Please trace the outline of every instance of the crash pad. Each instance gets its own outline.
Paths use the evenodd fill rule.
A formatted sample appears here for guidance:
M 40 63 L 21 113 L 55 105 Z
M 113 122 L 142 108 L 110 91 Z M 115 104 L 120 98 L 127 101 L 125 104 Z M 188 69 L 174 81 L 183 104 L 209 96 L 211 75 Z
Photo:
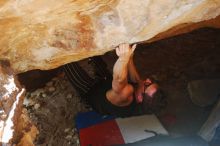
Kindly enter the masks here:
M 91 118 L 90 114 L 86 113 L 79 113 L 79 114 L 76 119 L 76 125 L 81 125 L 77 127 L 79 133 L 80 141 L 81 146 L 96 145 L 111 145 L 124 144 L 136 142 L 141 140 L 155 136 L 156 134 L 167 135 L 168 135 L 168 133 L 164 127 L 162 125 L 155 115 L 145 115 L 123 118 L 115 118 L 106 116 L 104 120 L 102 115 L 98 116 L 93 116 L 93 118 L 98 118 L 93 120 L 99 122 L 95 122 L 92 124 L 87 124 L 89 123 L 85 124 L 87 121 L 91 121 L 90 116 Z M 82 123 L 77 123 L 80 122 Z

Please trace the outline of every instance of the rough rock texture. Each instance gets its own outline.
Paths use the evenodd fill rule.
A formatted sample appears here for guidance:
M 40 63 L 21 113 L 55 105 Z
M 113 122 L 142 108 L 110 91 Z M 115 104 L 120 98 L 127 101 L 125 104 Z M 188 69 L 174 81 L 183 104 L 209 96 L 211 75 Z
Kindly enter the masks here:
M 21 110 L 24 97 L 24 89 L 21 89 L 20 84 L 19 86 L 18 82 L 14 76 L 13 71 L 9 68 L 7 63 L 5 62 L 0 62 L 0 146 L 2 141 L 3 145 L 5 143 L 9 143 L 11 139 L 12 141 L 14 131 L 18 128 L 14 125 L 18 120 L 19 117 L 21 113 Z
M 76 129 L 75 118 L 79 112 L 84 112 L 90 110 L 90 106 L 86 105 L 77 93 L 77 91 L 72 87 L 70 83 L 64 75 L 63 72 L 52 79 L 48 82 L 47 82 L 45 86 L 36 90 L 32 92 L 27 92 L 26 97 L 24 101 L 24 106 L 27 110 L 28 114 L 32 120 L 39 130 L 39 134 L 35 142 L 35 146 L 79 146 L 78 134 Z
M 32 146 L 37 133 L 38 132 L 36 128 L 31 122 L 28 117 L 26 113 L 22 111 L 23 102 L 24 98 L 24 90 L 20 85 L 17 80 L 13 71 L 8 67 L 8 63 L 2 62 L 0 62 L 0 145 L 9 144 L 7 145 L 18 144 L 20 140 L 21 141 L 28 146 Z
M 82 59 L 87 57 L 105 53 L 120 43 L 125 42 L 139 42 L 149 40 L 160 33 L 180 24 L 197 22 L 214 18 L 220 14 L 220 0 L 134 0 L 95 0 L 91 1 L 85 0 L 33 0 L 28 1 L 24 0 L 17 1 L 13 0 L 0 0 L 0 60 L 10 60 L 13 69 L 17 72 L 22 72 L 34 69 L 51 69 L 66 63 Z

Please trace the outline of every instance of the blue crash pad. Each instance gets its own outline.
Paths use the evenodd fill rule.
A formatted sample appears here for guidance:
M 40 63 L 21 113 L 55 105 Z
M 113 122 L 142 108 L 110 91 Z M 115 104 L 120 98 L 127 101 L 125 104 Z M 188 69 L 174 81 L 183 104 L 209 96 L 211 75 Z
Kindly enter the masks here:
M 104 116 L 94 111 L 90 111 L 88 112 L 78 113 L 76 117 L 76 127 L 78 131 L 83 128 L 86 128 L 90 126 L 110 120 L 115 119 L 115 117 L 114 116 L 106 115 Z

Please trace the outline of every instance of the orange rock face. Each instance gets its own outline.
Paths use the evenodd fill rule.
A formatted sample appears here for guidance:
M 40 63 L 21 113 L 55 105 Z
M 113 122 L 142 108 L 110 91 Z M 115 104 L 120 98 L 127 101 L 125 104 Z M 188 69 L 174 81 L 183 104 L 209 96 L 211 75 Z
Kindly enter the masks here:
M 14 145 L 12 144 L 18 143 L 22 146 L 26 145 L 30 146 L 34 145 L 33 142 L 38 132 L 37 128 L 34 126 L 28 117 L 27 114 L 23 108 L 23 103 L 25 91 L 21 86 L 18 81 L 13 71 L 8 67 L 8 63 L 0 61 L 0 145 Z
M 8 1 L 4 0 L 0 0 L 0 60 L 7 60 L 11 63 L 11 67 L 18 73 L 34 69 L 41 69 L 43 70 L 55 68 L 66 63 L 101 54 L 114 49 L 114 47 L 121 43 L 126 42 L 132 43 L 137 42 L 147 41 L 159 34 L 181 24 L 198 22 L 214 18 L 220 15 L 220 0 L 214 0 L 152 0 L 95 0 L 91 1 L 85 0 L 77 0 L 73 1 L 69 0 L 33 0 L 29 1 L 25 0 L 16 1 L 14 0 Z M 167 37 L 166 33 L 162 38 Z
M 17 122 L 21 113 L 21 111 L 24 95 L 24 89 L 21 89 L 19 84 L 14 75 L 13 71 L 4 63 L 0 62 L 0 144 L 8 144 L 13 137 L 13 133 L 16 131 L 16 127 L 14 123 L 18 123 Z

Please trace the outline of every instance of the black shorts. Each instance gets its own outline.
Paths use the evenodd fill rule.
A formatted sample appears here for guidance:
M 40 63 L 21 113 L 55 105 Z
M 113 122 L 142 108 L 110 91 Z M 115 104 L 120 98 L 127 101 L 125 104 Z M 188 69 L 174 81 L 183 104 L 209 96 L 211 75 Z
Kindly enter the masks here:
M 93 108 L 93 109 L 102 114 L 106 115 L 111 115 L 119 117 L 126 117 L 134 115 L 139 115 L 141 111 L 141 110 L 138 104 L 137 105 L 135 99 L 130 105 L 121 107 L 119 106 L 113 105 L 106 97 L 106 92 L 112 88 L 112 79 L 107 79 L 105 80 L 101 80 L 96 83 L 87 94 L 87 98 L 89 103 Z

